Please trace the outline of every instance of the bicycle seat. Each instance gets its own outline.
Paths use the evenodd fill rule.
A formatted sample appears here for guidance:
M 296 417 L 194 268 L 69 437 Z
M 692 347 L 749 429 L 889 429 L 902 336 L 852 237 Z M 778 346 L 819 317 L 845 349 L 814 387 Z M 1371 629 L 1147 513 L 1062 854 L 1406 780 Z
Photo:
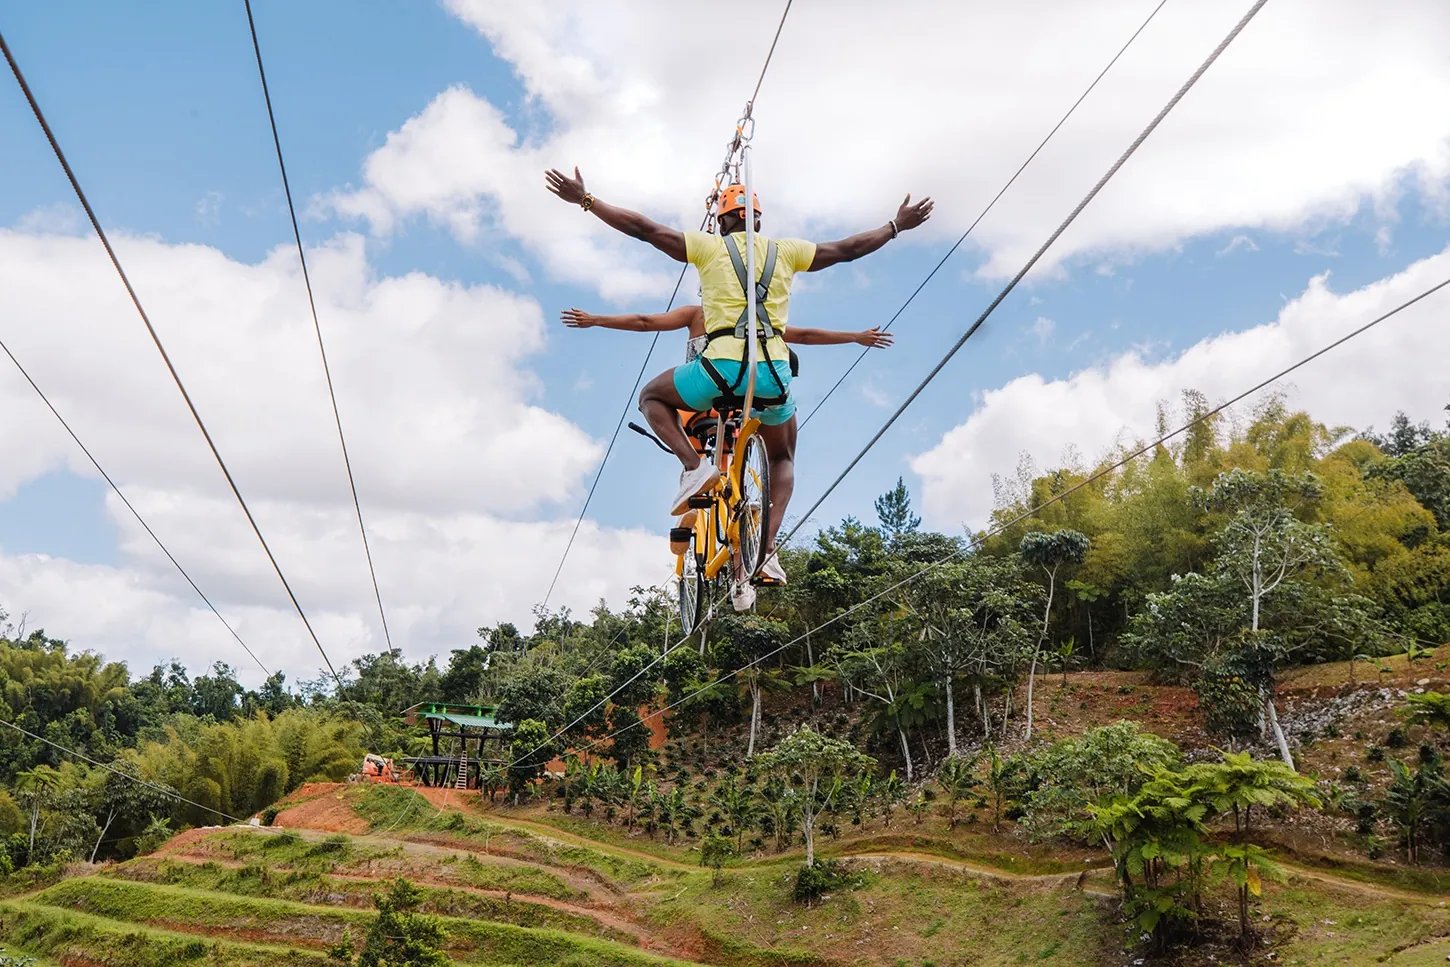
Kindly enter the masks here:
M 714 433 L 719 426 L 719 416 L 714 412 L 696 413 L 684 426 L 686 433 L 697 438 L 704 438 Z

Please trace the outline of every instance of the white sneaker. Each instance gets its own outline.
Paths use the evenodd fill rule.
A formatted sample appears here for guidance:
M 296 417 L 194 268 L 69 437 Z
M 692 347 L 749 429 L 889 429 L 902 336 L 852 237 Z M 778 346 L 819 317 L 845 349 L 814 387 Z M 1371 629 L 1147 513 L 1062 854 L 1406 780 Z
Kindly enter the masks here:
M 680 477 L 680 487 L 670 512 L 674 516 L 681 516 L 689 510 L 689 499 L 710 489 L 721 479 L 720 471 L 712 463 L 702 462 L 696 469 L 683 471 Z
M 731 597 L 733 607 L 736 612 L 745 612 L 750 610 L 754 607 L 756 600 L 756 592 L 754 586 L 748 581 L 734 582 L 732 586 Z
M 758 571 L 758 576 L 765 579 L 770 584 L 776 586 L 785 586 L 787 582 L 787 576 L 779 560 L 777 553 L 771 552 Z

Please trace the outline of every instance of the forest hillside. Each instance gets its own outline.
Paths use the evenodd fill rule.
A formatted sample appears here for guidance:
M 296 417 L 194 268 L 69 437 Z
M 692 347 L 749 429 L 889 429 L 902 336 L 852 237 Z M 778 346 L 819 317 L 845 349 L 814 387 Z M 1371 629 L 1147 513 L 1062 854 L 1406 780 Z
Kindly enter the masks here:
M 853 517 L 782 553 L 790 584 L 763 590 L 753 615 L 723 615 L 683 642 L 672 588 L 641 589 L 620 609 L 536 611 L 532 629 L 494 624 L 446 655 L 416 662 L 395 651 L 356 658 L 337 683 L 272 677 L 251 689 L 220 659 L 199 673 L 174 660 L 140 671 L 66 644 L 63 628 L 26 629 L 21 601 L 0 617 L 0 940 L 0 964 L 295 963 L 828 963 L 1221 962 L 1430 964 L 1450 957 L 1450 780 L 1450 430 L 1394 417 L 1383 431 L 1329 427 L 1272 399 L 1240 423 L 1204 418 L 1181 439 L 1101 475 L 1120 457 L 1001 475 L 991 527 L 965 536 L 924 531 L 904 481 Z M 485 706 L 505 727 L 461 786 L 355 782 L 366 752 L 400 761 L 430 752 L 430 736 L 402 712 L 424 702 Z M 1190 419 L 1209 410 L 1192 392 L 1179 405 Z

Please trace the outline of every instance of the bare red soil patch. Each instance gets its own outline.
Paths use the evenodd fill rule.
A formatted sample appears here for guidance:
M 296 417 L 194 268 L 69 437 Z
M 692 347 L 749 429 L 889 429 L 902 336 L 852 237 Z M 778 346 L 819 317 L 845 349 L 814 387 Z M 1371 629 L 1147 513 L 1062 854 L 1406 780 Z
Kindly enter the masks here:
M 273 826 L 277 827 L 357 834 L 368 832 L 369 823 L 356 813 L 346 799 L 347 785 L 339 783 L 308 783 L 287 798 L 297 804 L 288 806 L 277 813 Z M 311 796 L 300 801 L 296 800 L 310 790 Z

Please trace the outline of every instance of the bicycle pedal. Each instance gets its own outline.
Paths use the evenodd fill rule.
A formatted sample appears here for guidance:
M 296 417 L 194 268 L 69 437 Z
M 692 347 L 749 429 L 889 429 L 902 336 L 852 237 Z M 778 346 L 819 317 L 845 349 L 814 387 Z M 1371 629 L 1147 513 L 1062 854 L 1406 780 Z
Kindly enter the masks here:
M 693 535 L 693 530 L 689 528 L 671 528 L 669 535 L 670 549 L 677 554 L 684 554 L 689 550 L 691 539 Z
M 709 494 L 702 494 L 688 498 L 687 507 L 695 509 L 709 509 L 712 505 L 713 497 Z

